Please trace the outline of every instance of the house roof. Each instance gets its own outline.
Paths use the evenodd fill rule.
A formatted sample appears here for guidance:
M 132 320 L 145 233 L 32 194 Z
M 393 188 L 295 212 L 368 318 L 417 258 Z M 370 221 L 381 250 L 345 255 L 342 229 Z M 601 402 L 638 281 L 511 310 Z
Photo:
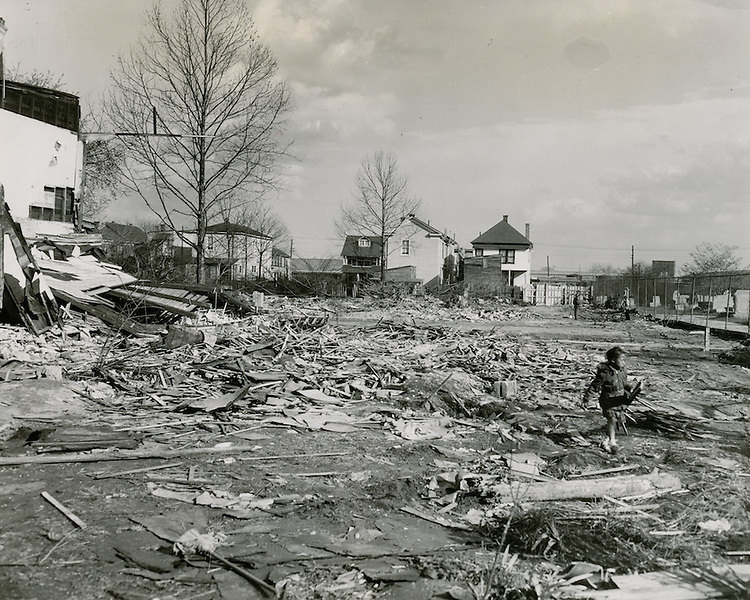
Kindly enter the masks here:
M 426 231 L 429 237 L 440 237 L 445 243 L 454 243 L 453 239 L 445 233 L 440 231 L 429 223 L 423 221 L 412 214 L 411 214 L 404 218 L 404 220 L 409 220 L 415 225 Z
M 80 124 L 80 106 L 78 96 L 69 93 L 24 83 L 5 80 L 4 85 L 4 97 L 2 109 L 55 126 L 78 132 Z
M 272 250 L 272 257 L 289 258 L 290 258 L 290 255 L 288 254 L 283 250 L 277 247 L 273 247 Z
M 102 225 L 99 232 L 105 242 L 120 243 L 124 243 L 139 244 L 147 241 L 147 234 L 140 228 L 134 225 L 117 223 L 113 222 L 109 222 Z
M 234 234 L 245 235 L 249 237 L 254 237 L 262 239 L 271 240 L 272 238 L 249 227 L 228 222 L 223 222 L 207 226 L 206 233 L 213 234 Z
M 381 257 L 382 242 L 380 237 L 375 236 L 347 235 L 341 252 L 341 256 L 368 257 Z M 363 238 L 370 240 L 370 246 L 359 246 L 359 240 Z
M 290 271 L 294 273 L 342 273 L 342 261 L 338 258 L 291 258 L 290 263 Z
M 175 238 L 173 232 L 169 231 L 158 231 L 150 234 L 149 236 L 152 242 L 159 242 L 170 241 Z
M 509 224 L 507 215 L 505 215 L 501 221 L 485 232 L 481 234 L 470 243 L 474 246 L 493 245 L 506 245 L 520 247 L 532 247 L 533 243 Z

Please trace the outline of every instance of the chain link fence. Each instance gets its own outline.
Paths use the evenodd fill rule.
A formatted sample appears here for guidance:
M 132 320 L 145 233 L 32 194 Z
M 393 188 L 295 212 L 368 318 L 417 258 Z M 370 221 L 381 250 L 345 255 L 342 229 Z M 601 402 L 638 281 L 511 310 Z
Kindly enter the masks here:
M 592 287 L 592 300 L 596 305 L 620 308 L 625 303 L 630 308 L 636 308 L 640 314 L 649 314 L 664 320 L 679 321 L 716 329 L 721 329 L 750 334 L 750 271 L 736 271 L 721 273 L 674 277 L 613 277 L 601 276 L 596 279 Z

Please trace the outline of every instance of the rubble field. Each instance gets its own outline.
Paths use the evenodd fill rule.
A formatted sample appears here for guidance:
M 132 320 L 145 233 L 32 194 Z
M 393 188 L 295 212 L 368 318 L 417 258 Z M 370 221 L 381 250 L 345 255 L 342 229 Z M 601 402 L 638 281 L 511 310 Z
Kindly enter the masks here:
M 69 313 L 64 323 L 36 337 L 19 327 L 0 325 L 0 599 L 232 600 L 255 598 L 453 600 L 588 598 L 747 598 L 750 578 L 750 374 L 743 346 L 715 340 L 706 352 L 702 336 L 641 319 L 618 320 L 607 313 L 584 309 L 578 321 L 561 308 L 517 307 L 489 300 L 449 309 L 432 297 L 373 300 L 297 300 L 269 297 L 259 314 L 236 314 L 210 309 L 152 336 L 122 336 L 94 317 Z M 644 380 L 644 392 L 629 410 L 626 433 L 618 433 L 621 450 L 613 456 L 601 448 L 604 420 L 598 409 L 583 409 L 582 395 L 605 351 L 614 344 L 626 348 L 630 376 Z

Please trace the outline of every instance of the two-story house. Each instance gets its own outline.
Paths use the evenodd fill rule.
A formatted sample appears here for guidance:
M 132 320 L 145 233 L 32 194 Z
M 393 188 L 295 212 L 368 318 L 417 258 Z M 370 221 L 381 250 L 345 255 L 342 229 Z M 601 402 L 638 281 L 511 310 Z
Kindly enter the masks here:
M 373 279 L 379 279 L 381 270 L 382 250 L 382 243 L 380 237 L 376 236 L 354 235 L 347 235 L 341 252 L 342 260 L 342 272 L 344 276 L 347 294 L 357 295 L 357 289 L 360 284 Z
M 526 237 L 508 223 L 508 215 L 503 215 L 503 219 L 487 231 L 481 234 L 471 242 L 473 249 L 473 257 L 464 259 L 464 280 L 469 283 L 498 288 L 520 288 L 525 298 L 529 292 L 531 280 L 531 252 L 533 245 L 528 236 L 530 226 L 526 225 Z
M 275 280 L 288 278 L 290 274 L 290 255 L 279 247 L 273 246 L 271 254 L 271 262 L 270 273 L 273 279 Z
M 453 279 L 456 273 L 457 263 L 455 256 L 457 248 L 453 237 L 411 214 L 403 218 L 402 223 L 388 240 L 387 249 L 387 267 L 386 278 L 393 280 L 406 280 L 400 272 L 408 270 L 412 279 L 429 289 L 433 289 L 445 282 Z
M 249 227 L 228 222 L 223 222 L 207 226 L 205 241 L 204 240 L 206 277 L 206 281 L 233 280 L 245 280 L 269 277 L 272 260 L 272 238 Z

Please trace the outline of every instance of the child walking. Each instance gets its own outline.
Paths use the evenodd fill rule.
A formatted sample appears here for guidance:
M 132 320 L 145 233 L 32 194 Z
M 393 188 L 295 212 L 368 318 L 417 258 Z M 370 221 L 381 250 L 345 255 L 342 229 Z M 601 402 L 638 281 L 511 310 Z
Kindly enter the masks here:
M 616 439 L 616 429 L 618 423 L 624 423 L 624 410 L 631 400 L 630 393 L 636 386 L 638 382 L 629 382 L 625 364 L 625 352 L 621 347 L 617 346 L 607 351 L 605 356 L 606 360 L 598 365 L 595 377 L 584 393 L 583 407 L 588 408 L 589 404 L 598 396 L 599 405 L 606 420 L 607 436 L 601 446 L 608 452 L 614 454 L 619 450 Z

